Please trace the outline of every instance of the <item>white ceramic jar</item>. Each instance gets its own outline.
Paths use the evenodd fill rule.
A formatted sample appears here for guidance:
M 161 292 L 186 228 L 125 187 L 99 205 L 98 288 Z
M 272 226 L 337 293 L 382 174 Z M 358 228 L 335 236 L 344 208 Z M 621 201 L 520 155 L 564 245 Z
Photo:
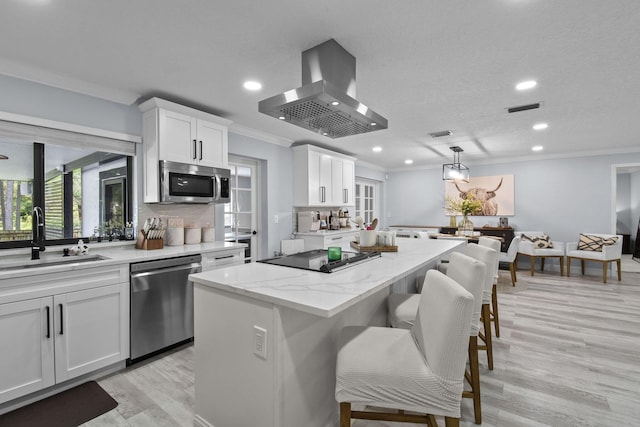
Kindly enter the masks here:
M 201 243 L 202 237 L 202 229 L 199 227 L 185 227 L 184 230 L 184 244 L 197 244 Z

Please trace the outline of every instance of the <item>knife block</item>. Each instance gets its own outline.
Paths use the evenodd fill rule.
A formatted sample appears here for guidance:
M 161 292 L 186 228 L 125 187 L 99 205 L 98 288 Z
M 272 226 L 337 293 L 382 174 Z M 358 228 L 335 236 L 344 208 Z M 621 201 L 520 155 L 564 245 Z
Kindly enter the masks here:
M 135 245 L 136 249 L 152 250 L 157 249 L 162 249 L 164 245 L 164 242 L 162 238 L 156 239 L 147 239 L 147 237 L 143 231 L 139 231 L 137 240 Z

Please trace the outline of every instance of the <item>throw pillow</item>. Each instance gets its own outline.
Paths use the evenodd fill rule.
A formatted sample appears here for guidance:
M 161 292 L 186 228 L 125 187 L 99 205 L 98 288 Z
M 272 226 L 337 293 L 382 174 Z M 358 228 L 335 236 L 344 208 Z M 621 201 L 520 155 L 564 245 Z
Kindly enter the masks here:
M 577 250 L 594 251 L 601 252 L 604 244 L 602 237 L 592 235 L 580 234 Z
M 534 248 L 538 249 L 542 249 L 553 248 L 553 245 L 548 235 L 544 234 L 537 236 L 529 236 L 522 233 L 522 239 L 526 241 L 533 242 Z

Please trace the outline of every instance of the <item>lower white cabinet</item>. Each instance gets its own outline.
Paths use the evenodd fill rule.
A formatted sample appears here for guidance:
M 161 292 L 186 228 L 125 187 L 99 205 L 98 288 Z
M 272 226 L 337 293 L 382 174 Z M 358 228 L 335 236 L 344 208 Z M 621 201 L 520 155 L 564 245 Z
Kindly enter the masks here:
M 244 248 L 237 248 L 207 253 L 202 253 L 202 272 L 213 270 L 217 268 L 240 264 L 244 263 Z
M 322 249 L 326 249 L 331 246 L 344 246 L 349 247 L 351 241 L 355 240 L 355 230 L 351 231 L 347 231 L 323 234 L 325 233 L 319 233 L 314 235 L 310 233 L 306 234 L 296 234 L 296 238 L 304 240 L 304 250 Z
M 128 283 L 121 283 L 4 304 L 0 304 L 0 340 L 4 349 L 0 352 L 0 403 L 28 394 L 113 364 L 125 359 L 128 355 L 127 339 L 128 297 Z

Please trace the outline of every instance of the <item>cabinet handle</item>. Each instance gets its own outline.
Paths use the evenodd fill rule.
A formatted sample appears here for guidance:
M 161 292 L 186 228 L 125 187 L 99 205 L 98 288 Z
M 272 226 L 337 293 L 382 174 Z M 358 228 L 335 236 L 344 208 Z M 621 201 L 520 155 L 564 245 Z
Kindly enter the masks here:
M 325 186 L 321 186 L 320 189 L 321 196 L 321 200 L 319 201 L 324 202 L 326 201 L 325 198 Z
M 51 338 L 50 329 L 50 307 L 48 306 L 46 306 L 47 327 L 46 339 L 47 338 Z
M 60 330 L 59 334 L 62 335 L 64 334 L 63 319 L 63 305 L 61 304 L 59 304 L 60 312 Z
M 330 239 L 333 240 L 331 241 L 340 240 L 342 239 L 342 237 L 334 237 Z
M 203 144 L 201 139 L 199 142 L 200 147 L 200 151 L 199 160 L 202 160 L 203 158 L 203 153 L 202 155 L 203 149 Z
M 193 160 L 196 160 L 197 156 L 197 142 L 195 138 L 193 141 Z
M 228 255 L 224 256 L 216 257 L 214 259 L 216 260 L 220 260 L 225 259 L 232 258 L 236 255 Z
M 344 189 L 343 192 L 343 201 L 344 203 L 348 203 L 348 189 Z

